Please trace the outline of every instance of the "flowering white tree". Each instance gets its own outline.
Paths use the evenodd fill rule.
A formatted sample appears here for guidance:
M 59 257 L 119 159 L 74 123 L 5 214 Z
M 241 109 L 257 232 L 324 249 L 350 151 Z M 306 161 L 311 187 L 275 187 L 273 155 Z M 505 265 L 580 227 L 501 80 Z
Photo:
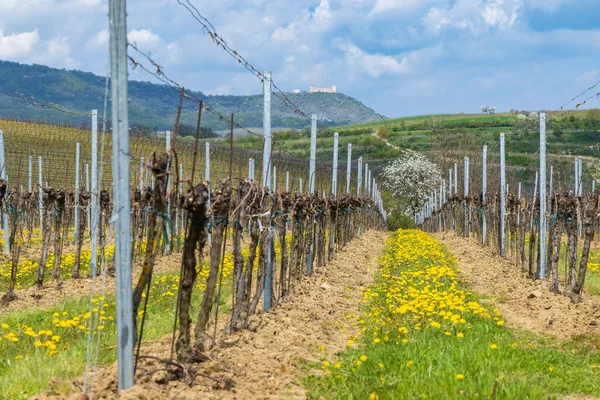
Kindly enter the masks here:
M 413 213 L 419 211 L 428 199 L 432 191 L 438 189 L 442 179 L 442 174 L 440 168 L 434 163 L 430 161 L 423 155 L 417 154 L 409 155 L 391 162 L 383 169 L 384 186 L 396 197 L 402 199 L 408 203 L 408 211 Z

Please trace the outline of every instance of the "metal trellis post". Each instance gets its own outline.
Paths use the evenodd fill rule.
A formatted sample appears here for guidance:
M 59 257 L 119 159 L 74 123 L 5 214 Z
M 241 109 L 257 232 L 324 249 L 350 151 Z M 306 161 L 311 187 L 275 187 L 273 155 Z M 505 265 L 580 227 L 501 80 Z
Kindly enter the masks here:
M 500 246 L 501 256 L 505 257 L 505 240 L 506 234 L 505 230 L 506 200 L 506 184 L 505 161 L 505 133 L 501 131 L 500 138 Z
M 116 303 L 118 378 L 118 389 L 122 390 L 130 388 L 133 384 L 133 331 L 131 250 L 129 181 L 129 126 L 128 115 L 127 56 L 126 0 L 110 0 L 109 4 L 110 22 L 110 46 L 111 74 L 113 145 L 112 143 L 113 156 L 112 160 L 114 207 L 112 220 L 115 225 L 115 250 L 114 254 L 116 271 Z
M 546 113 L 540 113 L 540 198 L 539 221 L 540 225 L 539 238 L 539 247 L 540 279 L 544 280 L 546 271 L 546 248 L 547 244 L 546 239 Z

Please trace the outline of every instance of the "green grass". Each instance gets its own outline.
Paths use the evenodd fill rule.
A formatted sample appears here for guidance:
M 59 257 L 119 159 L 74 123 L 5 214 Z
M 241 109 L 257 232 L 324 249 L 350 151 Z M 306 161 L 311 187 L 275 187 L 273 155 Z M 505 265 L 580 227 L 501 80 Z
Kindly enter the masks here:
M 459 307 L 478 301 L 479 297 L 469 291 L 469 287 L 443 268 L 448 264 L 455 271 L 457 263 L 443 249 L 436 258 L 433 251 L 424 249 L 422 245 L 411 247 L 411 240 L 422 240 L 425 246 L 437 248 L 442 246 L 418 238 L 422 233 L 408 231 L 399 243 L 389 243 L 374 285 L 365 294 L 366 304 L 355 325 L 362 333 L 358 341 L 335 359 L 306 365 L 307 373 L 304 381 L 309 398 L 378 399 L 451 399 L 474 398 L 519 399 L 550 399 L 573 393 L 600 395 L 599 356 L 595 344 L 600 343 L 600 337 L 578 337 L 566 342 L 543 338 L 506 328 L 493 307 L 488 308 L 489 314 L 472 315 Z M 439 310 L 450 310 L 469 321 L 453 324 L 438 317 Z M 412 250 L 413 259 L 390 265 L 389 259 L 402 259 L 394 254 Z M 398 313 L 397 308 L 408 302 L 417 308 L 414 312 Z M 445 308 L 433 294 L 441 294 L 448 299 Z M 400 325 L 407 328 L 406 335 L 398 331 Z M 430 322 L 441 321 L 441 325 L 438 329 Z M 412 276 L 418 271 L 429 271 L 423 274 Z M 417 236 L 417 239 L 409 239 L 407 235 Z
M 87 341 L 86 331 L 77 326 L 88 324 L 84 314 L 89 312 L 89 298 L 80 298 L 63 301 L 46 310 L 34 308 L 20 310 L 0 316 L 0 399 L 23 399 L 46 390 L 52 378 L 61 383 L 55 387 L 58 392 L 67 391 L 70 387 L 71 378 L 81 377 L 85 370 Z M 158 339 L 172 331 L 179 272 L 155 274 L 148 304 L 144 340 Z M 105 319 L 101 337 L 100 348 L 109 348 L 99 352 L 99 365 L 111 363 L 116 360 L 116 350 L 112 347 L 116 342 L 116 328 L 114 320 Z M 59 342 L 55 342 L 57 353 L 52 355 L 48 347 L 36 347 L 33 342 L 50 340 L 49 336 L 43 335 L 36 338 L 24 334 L 28 326 L 36 333 L 42 330 L 52 330 L 52 335 L 60 336 Z M 230 289 L 225 280 L 220 303 L 220 312 L 228 313 Z M 114 318 L 115 312 L 114 294 L 106 297 L 105 317 Z M 64 327 L 56 326 L 55 318 L 64 321 L 72 321 L 77 317 L 79 322 L 74 326 Z M 193 301 L 193 311 L 198 309 L 201 291 L 195 287 Z M 10 342 L 6 337 L 9 331 L 15 333 L 19 337 L 19 342 Z

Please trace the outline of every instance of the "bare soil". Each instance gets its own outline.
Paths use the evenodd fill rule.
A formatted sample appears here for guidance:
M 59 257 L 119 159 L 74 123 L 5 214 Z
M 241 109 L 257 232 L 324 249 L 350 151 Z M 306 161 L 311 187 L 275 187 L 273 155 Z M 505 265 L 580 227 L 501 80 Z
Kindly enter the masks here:
M 575 304 L 561 294 L 551 294 L 547 281 L 535 281 L 528 279 L 514 263 L 493 253 L 491 249 L 480 245 L 475 239 L 465 239 L 451 231 L 443 233 L 434 234 L 458 260 L 461 278 L 471 282 L 475 291 L 482 295 L 491 297 L 493 302 L 497 305 L 508 326 L 540 334 L 545 334 L 564 339 L 579 335 L 600 334 L 600 296 L 584 295 L 581 303 Z
M 299 376 L 304 361 L 316 361 L 344 350 L 350 333 L 343 332 L 344 327 L 349 327 L 346 314 L 357 312 L 362 299 L 362 291 L 371 283 L 377 267 L 377 258 L 381 253 L 388 233 L 369 231 L 353 241 L 339 253 L 331 264 L 314 272 L 313 276 L 304 278 L 297 287 L 294 296 L 270 312 L 255 316 L 252 320 L 250 329 L 228 336 L 222 328 L 217 346 L 206 354 L 207 360 L 198 364 L 186 365 L 183 378 L 175 379 L 173 375 L 182 371 L 177 368 L 167 368 L 162 361 L 141 359 L 136 376 L 136 385 L 118 396 L 122 399 L 305 399 Z M 94 388 L 94 399 L 117 398 L 116 373 L 116 364 L 97 371 Z M 163 359 L 169 359 L 171 344 L 171 335 L 160 340 L 142 346 L 142 354 Z M 43 396 L 38 398 L 62 398 L 81 399 L 80 382 L 75 382 L 72 387 L 73 393 L 65 395 Z M 226 319 L 222 319 L 219 327 L 225 327 Z M 55 387 L 64 387 L 64 383 L 56 382 Z M 51 386 L 47 393 L 54 392 Z

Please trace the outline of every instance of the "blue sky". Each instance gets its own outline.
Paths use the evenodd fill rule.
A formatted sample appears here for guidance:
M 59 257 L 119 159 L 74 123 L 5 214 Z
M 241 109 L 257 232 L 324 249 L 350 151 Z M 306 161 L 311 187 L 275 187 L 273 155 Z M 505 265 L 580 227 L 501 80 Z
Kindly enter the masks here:
M 355 97 L 384 115 L 393 116 L 453 112 L 478 112 L 481 105 L 495 105 L 498 110 L 519 109 L 555 109 L 600 79 L 600 0 L 209 0 L 190 0 L 232 46 L 260 70 L 272 70 L 275 83 L 284 90 L 307 89 L 309 85 L 325 86 L 336 85 L 341 92 Z M 106 72 L 108 37 L 108 0 L 1 0 L 0 5 L 0 59 L 88 71 L 102 75 Z M 174 0 L 129 0 L 128 37 L 163 65 L 168 75 L 189 88 L 212 94 L 258 94 L 262 91 L 260 82 L 215 45 L 188 12 Z M 142 71 L 131 71 L 131 79 L 150 80 Z M 589 101 L 589 107 L 600 107 L 600 99 Z

